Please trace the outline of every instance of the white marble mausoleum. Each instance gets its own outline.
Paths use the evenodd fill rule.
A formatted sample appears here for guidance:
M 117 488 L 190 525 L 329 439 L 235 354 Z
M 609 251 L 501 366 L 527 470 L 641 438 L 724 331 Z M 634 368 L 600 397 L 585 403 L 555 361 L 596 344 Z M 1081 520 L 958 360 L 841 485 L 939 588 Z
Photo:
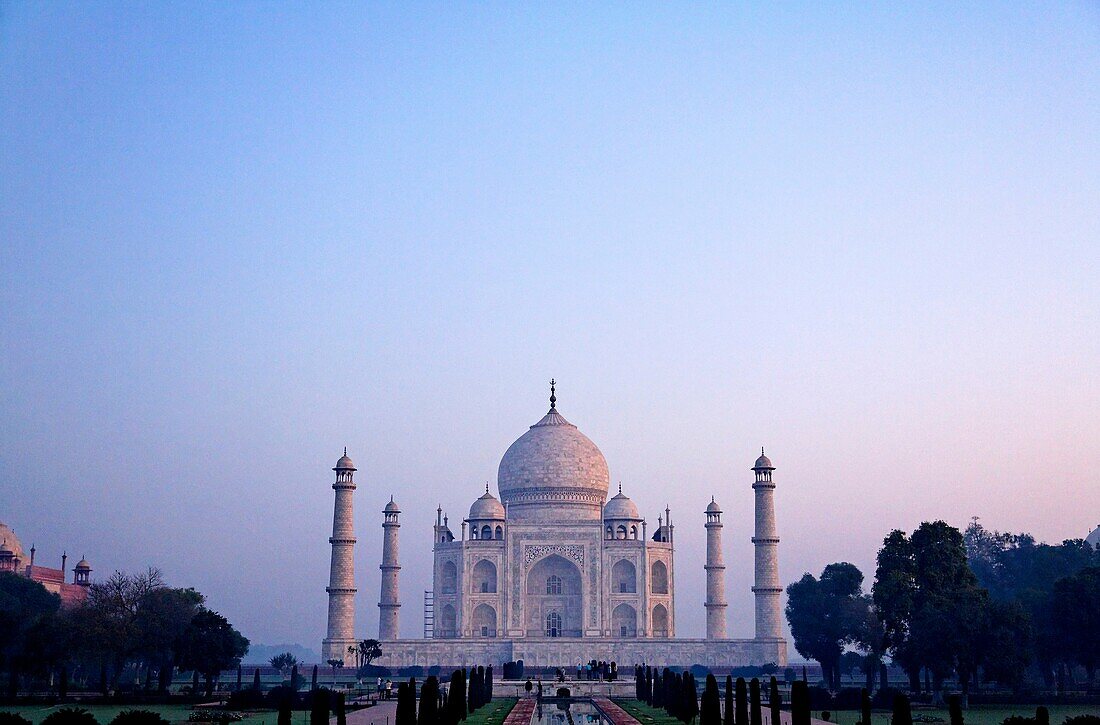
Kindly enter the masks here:
M 572 666 L 595 658 L 620 662 L 727 667 L 767 663 L 786 665 L 786 641 L 782 638 L 772 474 L 774 468 L 763 452 L 753 465 L 756 514 L 756 587 L 756 636 L 751 639 L 727 639 L 724 567 L 721 546 L 721 508 L 713 499 L 705 510 L 707 593 L 707 636 L 703 639 L 676 638 L 675 529 L 667 507 L 653 528 L 621 489 L 609 499 L 609 467 L 598 447 L 558 411 L 552 385 L 549 411 L 509 447 L 498 466 L 496 498 L 487 487 L 455 531 L 439 508 L 434 529 L 433 615 L 424 639 L 399 638 L 398 553 L 399 507 L 392 499 L 385 507 L 379 635 L 384 653 L 377 663 L 388 667 L 486 664 L 520 659 L 533 667 Z M 345 453 L 336 466 L 336 491 L 329 598 L 329 632 L 322 645 L 324 659 L 345 659 L 347 646 L 362 638 L 355 637 L 351 511 L 354 465 Z

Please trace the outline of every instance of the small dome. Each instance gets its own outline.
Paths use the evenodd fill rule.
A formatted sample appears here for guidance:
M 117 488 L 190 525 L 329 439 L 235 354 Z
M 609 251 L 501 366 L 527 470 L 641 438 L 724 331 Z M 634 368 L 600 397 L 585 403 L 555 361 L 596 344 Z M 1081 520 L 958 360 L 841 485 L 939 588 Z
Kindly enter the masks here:
M 502 503 L 487 490 L 484 494 L 474 501 L 470 509 L 469 516 L 470 520 L 505 520 L 505 511 Z
M 603 516 L 605 520 L 629 520 L 640 521 L 641 518 L 637 507 L 631 499 L 623 494 L 620 487 L 619 492 L 606 503 L 603 510 Z
M 347 454 L 346 446 L 343 455 L 338 460 L 333 470 L 338 471 L 344 470 L 357 471 L 352 460 Z
M 1090 544 L 1096 549 L 1100 549 L 1100 525 L 1096 525 L 1098 526 L 1086 537 L 1085 541 Z
M 89 563 L 86 559 L 83 558 L 73 567 L 77 570 L 86 570 L 90 571 L 91 567 Z
M 10 527 L 0 522 L 0 548 L 8 551 L 22 560 L 26 558 L 24 550 L 19 539 Z
M 761 454 L 756 460 L 752 470 L 774 470 L 774 467 L 771 461 L 764 453 L 763 447 L 761 450 Z
M 389 501 L 384 508 L 384 513 L 400 513 L 400 509 L 394 500 L 392 495 Z
M 712 500 L 706 508 L 706 513 L 721 513 L 723 512 L 712 496 Z

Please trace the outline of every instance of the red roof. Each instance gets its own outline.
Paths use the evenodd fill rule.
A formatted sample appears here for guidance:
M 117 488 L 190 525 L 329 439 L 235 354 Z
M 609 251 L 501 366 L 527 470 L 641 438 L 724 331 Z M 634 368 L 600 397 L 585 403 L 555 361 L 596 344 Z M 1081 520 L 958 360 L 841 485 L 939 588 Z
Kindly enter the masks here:
M 87 587 L 75 584 L 61 584 L 60 594 L 62 606 L 67 607 L 76 605 L 82 602 L 86 598 L 88 589 Z

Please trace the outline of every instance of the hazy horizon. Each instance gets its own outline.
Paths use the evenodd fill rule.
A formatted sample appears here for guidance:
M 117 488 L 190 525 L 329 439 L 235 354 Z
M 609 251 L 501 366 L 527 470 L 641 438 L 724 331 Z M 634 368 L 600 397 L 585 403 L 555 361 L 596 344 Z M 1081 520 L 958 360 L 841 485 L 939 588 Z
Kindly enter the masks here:
M 558 380 L 558 408 L 603 450 L 612 474 L 652 525 L 668 503 L 676 526 L 677 635 L 704 635 L 703 510 L 713 494 L 723 507 L 730 636 L 752 636 L 752 463 L 763 445 L 774 462 L 781 579 L 786 584 L 833 561 L 853 561 L 870 580 L 883 536 L 930 519 L 1029 533 L 1050 542 L 1083 537 L 1100 522 L 1100 284 L 1100 9 L 1092 5 L 767 6 L 262 5 L 0 4 L 0 517 L 47 566 L 62 554 L 90 559 L 97 577 L 157 565 L 173 586 L 195 586 L 255 644 L 295 642 L 317 650 L 325 630 L 333 465 L 346 445 L 357 466 L 357 636 L 376 635 L 382 507 L 392 493 L 401 506 L 401 633 L 421 636 L 423 591 L 431 586 L 431 526 L 440 503 L 456 529 L 510 444 L 546 412 L 549 378 Z

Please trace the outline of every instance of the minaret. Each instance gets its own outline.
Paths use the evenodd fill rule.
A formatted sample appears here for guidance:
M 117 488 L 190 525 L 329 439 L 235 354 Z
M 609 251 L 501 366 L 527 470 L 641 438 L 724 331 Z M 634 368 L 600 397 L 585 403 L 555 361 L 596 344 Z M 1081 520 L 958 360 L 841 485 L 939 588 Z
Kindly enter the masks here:
M 722 523 L 720 518 L 722 511 L 713 497 L 705 512 L 706 517 L 707 555 L 705 567 L 707 583 L 707 597 L 705 605 L 707 618 L 707 639 L 726 639 L 727 633 L 725 587 L 725 570 L 721 542 Z
M 398 559 L 398 534 L 400 509 L 391 496 L 389 503 L 384 507 L 383 540 L 381 587 L 379 606 L 379 640 L 384 641 L 399 639 L 399 615 L 398 578 L 400 567 Z
M 330 538 L 331 550 L 330 576 L 329 585 L 326 589 L 329 597 L 327 636 L 322 644 L 322 660 L 344 660 L 348 647 L 356 644 L 354 633 L 354 602 L 356 590 L 354 586 L 354 535 L 352 495 L 356 487 L 353 481 L 353 475 L 356 469 L 345 448 L 344 453 L 335 466 L 336 479 L 332 486 L 335 491 L 333 530 Z
M 774 484 L 771 477 L 774 467 L 762 448 L 760 457 L 756 461 L 752 469 L 756 476 L 752 487 L 755 492 L 755 534 L 752 540 L 755 547 L 755 585 L 752 589 L 755 596 L 755 639 L 781 639 L 781 613 L 780 600 L 782 589 L 779 581 L 777 552 L 779 540 L 776 531 L 774 504 Z

